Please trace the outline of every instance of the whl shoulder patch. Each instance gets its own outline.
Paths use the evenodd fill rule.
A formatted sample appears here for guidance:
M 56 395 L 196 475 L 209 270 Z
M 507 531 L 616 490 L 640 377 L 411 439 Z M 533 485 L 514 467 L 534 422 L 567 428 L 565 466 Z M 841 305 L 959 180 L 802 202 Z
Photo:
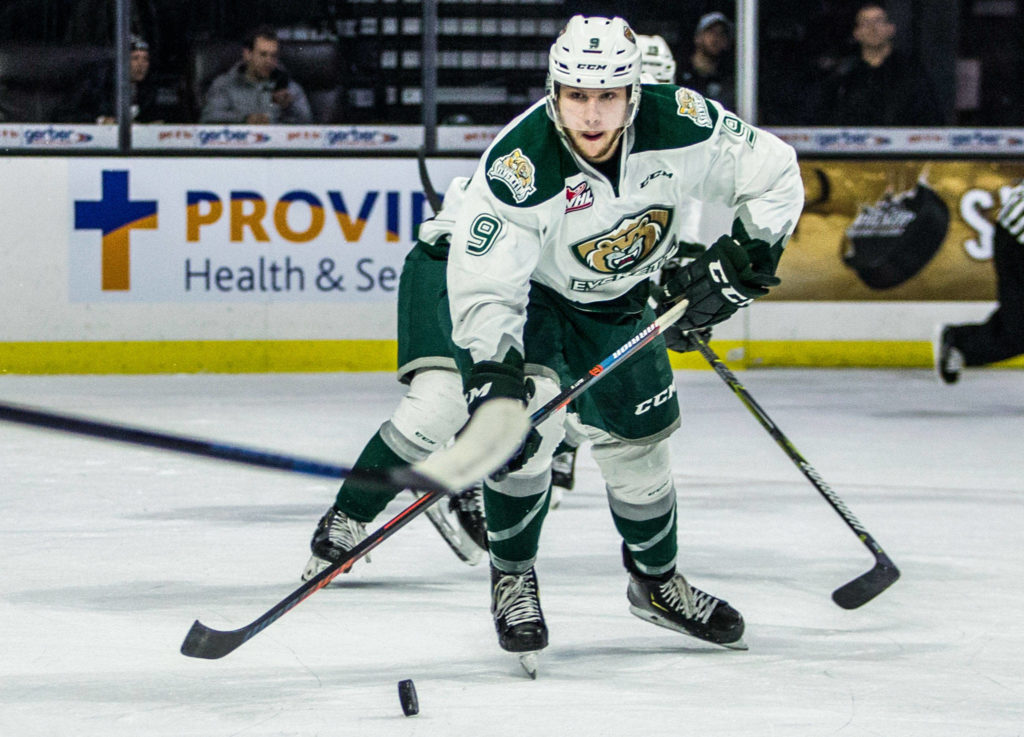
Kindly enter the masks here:
M 495 160 L 487 174 L 488 179 L 498 180 L 508 186 L 516 203 L 522 203 L 537 190 L 536 184 L 535 167 L 532 161 L 524 154 L 520 148 L 516 148 L 509 154 Z

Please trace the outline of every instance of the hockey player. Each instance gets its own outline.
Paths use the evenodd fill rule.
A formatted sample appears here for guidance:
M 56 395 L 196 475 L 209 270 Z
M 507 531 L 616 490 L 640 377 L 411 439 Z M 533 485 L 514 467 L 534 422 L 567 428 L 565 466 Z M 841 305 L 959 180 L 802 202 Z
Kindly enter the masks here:
M 566 416 L 565 436 L 552 460 L 552 483 L 550 507 L 553 509 L 559 507 L 564 490 L 568 491 L 574 488 L 576 459 L 579 445 L 586 440 L 586 435 L 577 416 L 571 412 Z M 668 45 L 660 35 L 649 36 L 637 34 L 637 42 L 641 52 L 641 79 L 642 83 L 671 84 L 675 81 L 676 62 Z M 675 340 L 667 344 L 670 349 L 683 351 L 695 349 L 692 345 L 677 328 L 671 332 Z
M 994 234 L 994 265 L 997 281 L 998 307 L 983 324 L 941 325 L 933 346 L 935 368 L 940 380 L 949 385 L 958 381 L 963 368 L 983 366 L 1024 354 L 1024 181 L 1010 190 L 996 220 Z
M 537 407 L 637 332 L 654 317 L 647 302 L 651 279 L 673 254 L 677 240 L 691 239 L 684 228 L 703 201 L 717 200 L 737 208 L 733 228 L 665 283 L 666 301 L 690 300 L 680 329 L 698 329 L 723 321 L 779 282 L 773 273 L 802 208 L 803 189 L 793 150 L 771 134 L 757 129 L 692 91 L 665 85 L 641 87 L 641 55 L 631 28 L 620 18 L 574 16 L 551 47 L 546 97 L 507 125 L 482 157 L 458 204 L 446 209 L 452 230 L 439 233 L 440 220 L 424 224 L 420 237 L 451 239 L 447 280 L 452 330 L 471 416 L 498 399 L 513 398 Z M 665 344 L 659 338 L 575 402 L 605 481 L 612 518 L 621 537 L 630 612 L 646 620 L 727 647 L 742 649 L 743 617 L 724 601 L 691 585 L 677 570 L 676 498 L 666 441 L 680 421 Z M 540 426 L 540 448 L 530 457 L 530 443 L 517 459 L 524 464 L 501 480 L 488 479 L 483 487 L 491 569 L 491 609 L 501 648 L 519 654 L 537 652 L 549 643 L 535 572 L 540 532 L 548 506 L 552 455 L 563 436 L 563 419 L 556 415 Z
M 642 69 L 643 81 L 664 84 L 675 84 L 676 61 L 667 43 L 660 35 L 646 35 L 638 34 L 637 39 L 641 52 Z

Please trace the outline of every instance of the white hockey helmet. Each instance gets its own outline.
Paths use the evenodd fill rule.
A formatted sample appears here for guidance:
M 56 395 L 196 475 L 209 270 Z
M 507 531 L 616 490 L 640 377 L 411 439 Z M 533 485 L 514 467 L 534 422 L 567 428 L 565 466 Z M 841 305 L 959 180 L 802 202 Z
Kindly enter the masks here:
M 643 35 L 637 34 L 637 38 L 642 57 L 642 74 L 645 82 L 652 81 L 656 83 L 667 83 L 671 84 L 675 83 L 676 61 L 666 41 L 659 35 Z
M 623 127 L 629 126 L 635 117 L 640 98 L 641 54 L 634 33 L 626 21 L 619 17 L 606 17 L 575 15 L 568 22 L 551 47 L 549 55 L 549 72 L 547 80 L 547 107 L 549 116 L 560 128 L 557 99 L 559 85 L 589 89 L 608 89 L 628 87 L 628 104 Z

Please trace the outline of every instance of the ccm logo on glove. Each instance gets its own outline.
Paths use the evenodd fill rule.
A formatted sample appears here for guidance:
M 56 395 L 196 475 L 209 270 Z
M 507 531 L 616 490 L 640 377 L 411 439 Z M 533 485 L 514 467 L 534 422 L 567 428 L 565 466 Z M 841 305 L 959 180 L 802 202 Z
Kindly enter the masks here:
M 716 260 L 710 264 L 708 269 L 711 279 L 718 284 L 724 285 L 721 291 L 722 295 L 731 302 L 740 307 L 745 306 L 753 301 L 753 299 L 746 297 L 738 292 L 730 283 L 725 269 L 720 261 Z

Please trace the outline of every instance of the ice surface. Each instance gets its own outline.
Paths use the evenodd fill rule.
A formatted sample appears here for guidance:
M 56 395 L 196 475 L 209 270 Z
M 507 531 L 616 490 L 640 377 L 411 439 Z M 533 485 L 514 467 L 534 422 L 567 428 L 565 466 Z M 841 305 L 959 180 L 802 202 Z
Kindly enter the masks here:
M 746 387 L 903 570 L 902 580 L 862 609 L 846 612 L 830 602 L 830 591 L 872 567 L 870 554 L 716 375 L 708 371 L 676 373 L 685 422 L 672 439 L 680 508 L 680 568 L 696 585 L 731 601 L 747 618 L 747 653 L 715 648 L 639 620 L 628 613 L 618 547 L 597 468 L 584 450 L 575 488 L 546 520 L 537 572 L 552 638 L 534 682 L 498 647 L 488 611 L 487 568 L 460 564 L 424 519 L 417 519 L 358 565 L 221 661 L 199 661 L 179 655 L 180 643 L 195 617 L 212 627 L 233 629 L 254 619 L 297 586 L 313 526 L 334 495 L 336 483 L 0 423 L 0 736 L 311 736 L 630 735 L 971 737 L 1024 735 L 1024 548 L 1020 541 L 1024 520 L 1024 393 L 1020 371 L 971 371 L 956 387 L 941 386 L 925 371 L 775 370 L 740 373 Z M 350 464 L 402 394 L 391 374 L 295 375 L 0 377 L 0 399 L 156 429 Z M 396 682 L 414 678 L 422 711 L 403 717 Z M 390 505 L 379 525 L 412 500 L 406 492 Z

